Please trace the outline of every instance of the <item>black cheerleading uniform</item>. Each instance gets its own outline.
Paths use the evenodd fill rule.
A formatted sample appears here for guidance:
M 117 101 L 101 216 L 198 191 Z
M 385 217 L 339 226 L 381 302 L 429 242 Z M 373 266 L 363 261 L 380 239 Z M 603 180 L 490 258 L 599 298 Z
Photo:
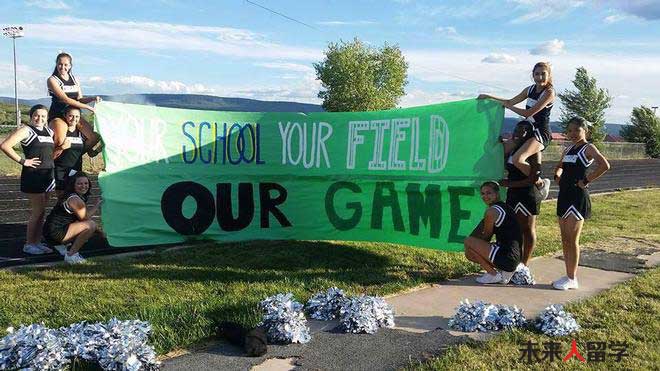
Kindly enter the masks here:
M 70 225 L 79 220 L 68 204 L 70 199 L 74 197 L 79 197 L 85 202 L 85 198 L 74 192 L 69 194 L 64 197 L 60 198 L 47 217 L 43 229 L 43 235 L 47 243 L 54 245 L 62 244 Z
M 522 253 L 521 249 L 522 243 L 522 234 L 513 209 L 508 205 L 500 201 L 490 206 L 497 211 L 498 216 L 495 222 L 493 233 L 496 235 L 496 241 L 491 244 L 491 248 L 488 259 L 493 263 L 496 268 L 509 272 L 515 271 L 520 261 Z
M 540 214 L 541 200 L 534 188 L 536 184 L 530 183 L 529 185 L 520 187 L 508 187 L 507 189 L 506 204 L 512 208 L 515 213 L 521 214 L 527 217 Z M 528 179 L 528 176 L 526 175 L 512 163 L 512 155 L 509 155 L 506 166 L 508 173 L 507 179 L 512 182 L 522 181 Z
M 550 115 L 553 105 L 553 101 L 541 109 L 540 111 L 524 120 L 532 124 L 533 128 L 531 133 L 533 138 L 543 145 L 543 151 L 548 145 L 552 138 L 552 133 L 550 129 Z M 536 92 L 536 85 L 532 85 L 527 90 L 527 94 L 526 109 L 529 109 L 535 106 L 540 97 L 546 92 L 547 88 L 545 88 L 540 92 Z
M 578 220 L 589 219 L 591 212 L 591 204 L 588 190 L 580 188 L 577 184 L 578 181 L 586 178 L 586 169 L 593 163 L 593 159 L 589 161 L 586 155 L 586 150 L 589 142 L 578 146 L 573 145 L 565 152 L 562 162 L 562 174 L 560 179 L 557 206 L 557 216 L 563 219 L 573 216 Z
M 28 135 L 21 143 L 25 159 L 39 158 L 41 163 L 35 168 L 23 166 L 21 171 L 20 186 L 21 192 L 28 193 L 43 193 L 52 191 L 55 186 L 53 171 L 54 164 L 53 159 L 53 152 L 54 146 L 53 135 L 53 131 L 45 125 L 41 130 L 27 124 Z
M 66 136 L 69 139 L 71 146 L 62 152 L 60 156 L 54 160 L 54 172 L 57 190 L 63 190 L 66 178 L 82 170 L 82 156 L 84 152 L 84 137 L 77 128 L 72 132 L 67 129 Z
M 60 78 L 56 73 L 52 75 L 55 79 L 60 87 L 67 97 L 76 100 L 78 100 L 80 90 L 80 86 L 73 74 L 69 73 L 69 79 L 65 81 Z M 68 106 L 65 102 L 59 99 L 49 87 L 48 92 L 52 99 L 49 111 L 48 122 L 54 118 L 60 118 L 64 119 L 64 109 Z

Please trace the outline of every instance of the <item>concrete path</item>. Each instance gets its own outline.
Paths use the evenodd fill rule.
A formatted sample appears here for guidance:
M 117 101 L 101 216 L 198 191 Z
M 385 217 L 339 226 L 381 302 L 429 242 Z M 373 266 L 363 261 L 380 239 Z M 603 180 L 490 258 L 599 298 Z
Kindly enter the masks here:
M 565 274 L 564 262 L 557 257 L 543 257 L 533 260 L 530 265 L 537 282 L 536 286 L 490 285 L 486 286 L 477 284 L 474 280 L 476 275 L 449 281 L 386 299 L 396 310 L 395 329 L 382 329 L 374 335 L 358 334 L 345 334 L 334 331 L 335 322 L 309 321 L 313 339 L 307 344 L 294 344 L 285 346 L 269 345 L 268 355 L 258 358 L 243 357 L 241 349 L 224 343 L 211 344 L 205 349 L 164 361 L 162 370 L 309 370 L 389 370 L 396 369 L 440 355 L 448 347 L 474 339 L 487 339 L 489 334 L 448 331 L 447 323 L 462 299 L 479 299 L 491 302 L 518 306 L 523 309 L 527 318 L 533 318 L 549 304 L 564 303 L 592 296 L 634 276 L 623 269 L 616 271 L 615 254 L 607 264 L 608 270 L 581 266 L 579 272 L 580 290 L 560 291 L 552 289 L 551 282 Z M 658 264 L 660 249 L 655 249 L 653 253 L 644 257 L 649 263 Z

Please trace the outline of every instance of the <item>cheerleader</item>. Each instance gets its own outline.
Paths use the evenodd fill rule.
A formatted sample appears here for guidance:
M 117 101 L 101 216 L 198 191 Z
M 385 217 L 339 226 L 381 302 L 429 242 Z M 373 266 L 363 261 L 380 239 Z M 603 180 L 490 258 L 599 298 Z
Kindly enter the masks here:
M 67 106 L 72 106 L 81 110 L 86 109 L 94 113 L 95 107 L 88 105 L 93 102 L 100 102 L 101 98 L 97 96 L 93 97 L 83 97 L 80 84 L 75 76 L 71 73 L 72 65 L 72 57 L 67 53 L 60 53 L 56 58 L 56 65 L 51 76 L 48 78 L 47 83 L 48 92 L 52 99 L 48 119 L 50 126 L 56 133 L 55 149 L 60 149 L 66 136 L 67 126 L 64 115 L 64 111 Z M 86 151 L 90 157 L 94 157 L 100 152 L 100 148 L 96 149 L 92 148 L 100 141 L 100 136 L 95 132 L 90 124 L 83 119 L 79 120 L 78 129 L 82 132 L 86 139 L 85 145 Z
M 490 181 L 482 184 L 480 190 L 482 199 L 488 206 L 483 219 L 468 238 L 464 240 L 465 254 L 467 259 L 480 265 L 487 272 L 475 280 L 479 283 L 486 284 L 500 283 L 507 284 L 513 275 L 520 261 L 521 255 L 522 235 L 512 208 L 499 199 L 499 186 L 496 182 Z M 489 242 L 494 234 L 495 242 Z
M 573 143 L 564 152 L 555 170 L 555 179 L 559 186 L 559 192 L 557 204 L 557 214 L 561 235 L 564 259 L 567 275 L 553 282 L 553 287 L 559 290 L 578 289 L 577 271 L 580 251 L 579 240 L 584 220 L 589 218 L 591 213 L 591 204 L 588 189 L 589 184 L 598 178 L 610 169 L 610 164 L 594 145 L 587 142 L 586 137 L 588 128 L 591 124 L 582 117 L 574 117 L 568 122 L 567 131 L 567 138 Z M 587 175 L 587 170 L 595 160 L 596 168 Z
M 512 164 L 528 177 L 532 173 L 531 165 L 528 161 L 529 157 L 537 153 L 539 154 L 539 161 L 541 161 L 541 153 L 549 144 L 552 138 L 552 133 L 550 129 L 550 116 L 555 97 L 550 64 L 545 62 L 539 62 L 533 67 L 532 76 L 535 84 L 525 88 L 517 95 L 510 99 L 501 98 L 486 94 L 480 94 L 476 99 L 489 99 L 496 100 L 515 113 L 526 118 L 518 125 L 531 125 L 530 137 L 525 138 L 521 146 L 514 141 L 505 144 L 505 154 L 513 153 Z M 549 194 L 550 179 L 537 180 L 536 184 L 543 200 Z M 526 99 L 525 110 L 514 106 Z
M 54 141 L 63 144 L 53 152 L 54 162 L 54 173 L 56 185 L 55 189 L 58 197 L 63 193 L 66 176 L 67 177 L 82 170 L 82 157 L 84 150 L 84 144 L 85 138 L 77 127 L 80 119 L 80 109 L 69 105 L 64 111 L 64 115 L 68 128 L 64 139 L 58 138 L 58 133 L 54 131 Z
M 90 181 L 86 174 L 81 171 L 67 178 L 64 191 L 47 218 L 44 227 L 44 237 L 48 243 L 55 246 L 64 257 L 65 262 L 72 264 L 84 263 L 85 259 L 78 253 L 81 248 L 94 233 L 97 229 L 97 225 L 91 218 L 97 211 L 101 203 L 101 199 L 88 210 L 86 204 L 90 191 Z M 72 242 L 70 249 L 67 251 L 64 244 Z
M 30 254 L 43 254 L 53 252 L 45 245 L 40 243 L 45 209 L 47 202 L 47 193 L 53 190 L 55 186 L 53 174 L 53 149 L 54 145 L 53 138 L 53 133 L 46 124 L 48 109 L 44 106 L 39 104 L 32 107 L 29 111 L 30 123 L 15 130 L 0 145 L 0 149 L 10 158 L 21 165 L 20 189 L 29 199 L 31 211 L 27 227 L 26 243 L 23 248 L 24 252 Z M 19 142 L 22 147 L 24 157 L 19 156 L 13 148 Z

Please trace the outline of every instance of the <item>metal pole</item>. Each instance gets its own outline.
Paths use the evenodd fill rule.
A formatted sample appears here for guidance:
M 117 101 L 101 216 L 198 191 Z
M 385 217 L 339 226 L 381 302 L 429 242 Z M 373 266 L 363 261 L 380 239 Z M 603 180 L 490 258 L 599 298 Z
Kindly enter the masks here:
M 17 92 L 17 73 L 16 52 L 16 42 L 15 44 L 16 38 L 14 37 L 12 38 L 13 42 L 13 51 L 14 65 L 15 95 L 15 100 L 16 120 L 16 124 L 18 128 L 21 124 L 21 115 L 20 113 Z
M 658 106 L 655 106 L 651 107 L 653 110 L 654 116 L 656 113 L 657 108 L 658 110 Z

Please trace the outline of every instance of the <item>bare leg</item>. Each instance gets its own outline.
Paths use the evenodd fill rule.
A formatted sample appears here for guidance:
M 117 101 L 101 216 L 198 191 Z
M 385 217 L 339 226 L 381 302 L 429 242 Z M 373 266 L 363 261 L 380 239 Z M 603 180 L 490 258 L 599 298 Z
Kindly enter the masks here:
M 464 242 L 465 250 L 465 255 L 467 259 L 478 264 L 485 270 L 489 273 L 495 275 L 497 272 L 494 266 L 488 259 L 490 252 L 491 248 L 489 243 L 479 238 L 473 237 L 467 237 Z
M 99 134 L 93 131 L 93 127 L 85 119 L 81 118 L 78 125 L 78 128 L 85 138 L 86 138 L 85 143 L 85 148 L 87 152 L 93 151 L 93 147 L 99 142 L 101 138 Z M 94 152 L 95 154 L 98 152 Z
M 28 222 L 26 240 L 27 244 L 36 244 L 40 242 L 42 233 L 46 202 L 47 204 L 47 193 L 40 193 L 38 194 L 28 193 L 27 196 L 30 202 L 31 212 Z
M 575 217 L 571 216 L 564 219 L 560 219 L 560 223 L 562 231 L 562 239 L 564 247 L 564 256 L 567 276 L 572 279 L 576 278 L 579 260 L 580 252 L 579 240 L 584 220 L 577 220 Z
M 69 256 L 75 255 L 85 243 L 89 240 L 96 230 L 97 226 L 95 222 L 91 220 L 81 221 L 70 224 L 68 228 L 65 236 L 62 242 L 68 242 L 74 240 L 72 245 L 68 252 Z
M 531 165 L 527 162 L 527 158 L 536 153 L 540 152 L 542 148 L 542 144 L 540 143 L 534 138 L 530 138 L 515 152 L 512 159 L 515 166 L 528 177 L 531 171 Z
M 516 217 L 520 226 L 523 239 L 523 246 L 522 253 L 521 262 L 527 266 L 532 255 L 535 246 L 536 240 L 536 216 L 532 215 L 528 217 L 517 213 Z

